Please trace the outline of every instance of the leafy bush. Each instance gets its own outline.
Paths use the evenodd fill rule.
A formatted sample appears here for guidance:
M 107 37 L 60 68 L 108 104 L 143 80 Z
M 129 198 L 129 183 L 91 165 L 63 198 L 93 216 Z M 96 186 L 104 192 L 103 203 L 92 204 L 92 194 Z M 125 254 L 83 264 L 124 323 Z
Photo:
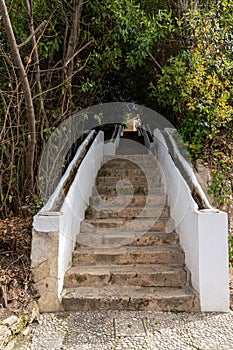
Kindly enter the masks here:
M 208 191 L 215 196 L 214 205 L 230 210 L 229 208 L 232 197 L 233 180 L 232 175 L 233 156 L 232 149 L 233 103 L 233 37 L 232 30 L 233 24 L 232 9 L 233 1 L 223 1 L 213 5 L 206 10 L 191 11 L 185 15 L 186 26 L 181 27 L 186 38 L 186 45 L 177 55 L 170 58 L 168 65 L 164 67 L 157 86 L 151 85 L 152 95 L 156 96 L 159 103 L 163 108 L 171 107 L 179 123 L 179 131 L 187 145 L 193 159 L 202 158 L 207 159 L 212 170 L 212 183 Z

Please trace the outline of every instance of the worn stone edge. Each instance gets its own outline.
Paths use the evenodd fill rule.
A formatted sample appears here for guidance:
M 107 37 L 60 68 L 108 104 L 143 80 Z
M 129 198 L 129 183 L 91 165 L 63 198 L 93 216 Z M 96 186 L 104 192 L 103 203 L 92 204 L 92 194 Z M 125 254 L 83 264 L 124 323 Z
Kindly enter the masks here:
M 5 319 L 0 321 L 0 350 L 7 349 L 13 349 L 17 342 L 18 341 L 24 336 L 28 335 L 30 331 L 30 326 L 33 322 L 38 320 L 39 318 L 39 309 L 38 305 L 36 301 L 31 302 L 33 305 L 31 310 L 29 314 L 24 314 L 18 317 L 14 315 L 11 316 Z

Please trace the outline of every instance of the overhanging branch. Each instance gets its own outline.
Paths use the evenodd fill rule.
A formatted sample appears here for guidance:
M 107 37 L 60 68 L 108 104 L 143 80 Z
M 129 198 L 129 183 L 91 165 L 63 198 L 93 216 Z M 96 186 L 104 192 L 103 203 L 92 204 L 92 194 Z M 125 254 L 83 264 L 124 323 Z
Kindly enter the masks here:
M 151 53 L 148 51 L 148 53 L 151 58 L 158 68 L 162 71 L 162 67 Z
M 44 20 L 32 34 L 31 32 L 31 35 L 22 43 L 18 45 L 17 45 L 19 50 L 24 47 L 27 43 L 29 43 L 32 39 L 43 27 L 47 25 L 48 21 L 46 19 L 45 22 Z

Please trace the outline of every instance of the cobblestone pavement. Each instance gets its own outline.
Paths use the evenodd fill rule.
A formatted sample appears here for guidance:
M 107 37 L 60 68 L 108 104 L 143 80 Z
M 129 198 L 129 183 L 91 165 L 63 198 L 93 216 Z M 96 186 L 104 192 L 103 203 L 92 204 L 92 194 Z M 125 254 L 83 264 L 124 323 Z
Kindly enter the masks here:
M 151 312 L 137 312 L 97 311 L 95 312 L 77 312 L 73 313 L 69 312 L 44 314 L 40 316 L 39 323 L 33 326 L 30 334 L 19 344 L 14 348 L 21 350 L 112 350 L 135 349 L 139 350 L 144 349 L 152 350 L 156 349 L 173 350 L 187 350 L 191 349 L 208 350 L 233 350 L 233 313 L 173 313 Z

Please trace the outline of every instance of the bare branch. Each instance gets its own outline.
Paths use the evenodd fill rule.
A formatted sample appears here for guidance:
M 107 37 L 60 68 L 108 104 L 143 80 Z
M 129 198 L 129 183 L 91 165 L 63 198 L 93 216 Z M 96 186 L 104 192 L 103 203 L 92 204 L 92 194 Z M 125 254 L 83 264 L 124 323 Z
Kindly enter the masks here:
M 77 70 L 72 73 L 68 78 L 61 83 L 41 93 L 44 94 L 45 94 L 54 90 L 58 89 L 58 88 L 63 86 L 70 81 L 70 79 L 74 76 L 79 72 L 85 68 L 88 62 L 91 55 L 91 52 L 89 55 L 82 66 Z M 33 100 L 39 97 L 42 94 L 37 94 L 37 95 L 33 97 Z
M 64 67 L 61 68 L 63 68 L 67 66 L 71 61 L 72 60 L 82 51 L 88 46 L 92 43 L 93 43 L 93 40 L 91 40 L 91 41 L 87 43 L 75 53 L 74 54 L 71 58 L 70 57 L 66 63 L 65 61 Z
M 162 67 L 151 53 L 148 51 L 148 53 L 151 58 L 158 68 L 162 71 Z
M 28 186 L 28 190 L 32 190 L 33 186 L 34 163 L 36 142 L 36 125 L 34 108 L 32 98 L 31 91 L 28 79 L 17 44 L 11 21 L 9 15 L 5 1 L 6 0 L 0 0 L 0 9 L 4 23 L 8 39 L 9 44 L 14 60 L 19 72 L 21 82 L 23 87 L 23 91 L 28 121 L 28 142 L 26 154 L 25 170 L 26 172 L 26 182 Z
M 31 32 L 31 35 L 22 43 L 18 45 L 18 49 L 20 50 L 22 48 L 31 41 L 34 36 L 45 26 L 47 25 L 48 21 L 46 20 L 44 20 L 32 34 Z

